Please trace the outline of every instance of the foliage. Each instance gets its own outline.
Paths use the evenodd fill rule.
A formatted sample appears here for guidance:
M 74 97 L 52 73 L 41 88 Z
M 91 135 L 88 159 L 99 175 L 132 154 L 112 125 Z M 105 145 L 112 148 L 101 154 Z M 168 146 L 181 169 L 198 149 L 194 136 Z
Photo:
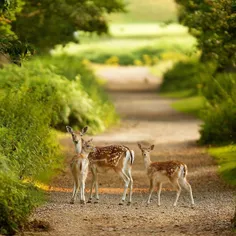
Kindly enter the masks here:
M 212 155 L 216 160 L 219 166 L 219 172 L 225 181 L 232 185 L 236 186 L 236 146 L 234 145 L 226 145 L 228 146 L 216 147 L 211 147 L 209 150 L 210 155 Z
M 113 105 L 109 101 L 96 81 L 96 79 L 92 72 L 88 69 L 86 69 L 84 64 L 75 59 L 63 57 L 62 58 L 40 59 L 34 60 L 27 63 L 21 68 L 10 66 L 0 71 L 0 84 L 4 91 L 13 88 L 20 90 L 27 91 L 41 102 L 46 102 L 50 99 L 52 104 L 51 125 L 57 128 L 61 128 L 64 130 L 65 125 L 69 124 L 73 126 L 81 127 L 86 125 L 90 126 L 93 132 L 104 130 L 107 126 L 116 121 L 116 117 Z
M 191 89 L 193 94 L 196 94 L 199 88 L 199 77 L 204 77 L 209 75 L 209 74 L 214 72 L 214 66 L 213 68 L 209 65 L 204 65 L 200 63 L 196 60 L 189 60 L 187 61 L 182 61 L 178 62 L 169 70 L 164 74 L 163 82 L 160 89 L 161 92 L 171 92 L 181 90 Z
M 16 20 L 16 16 L 22 9 L 24 2 L 23 0 L 2 0 L 0 3 L 0 35 L 4 35 L 4 36 L 8 35 L 12 35 L 14 34 L 11 29 L 11 22 L 15 20 Z
M 189 114 L 191 114 L 197 117 L 200 117 L 201 115 L 201 111 L 205 106 L 205 101 L 204 97 L 200 96 L 192 96 L 187 98 L 181 99 L 173 103 L 172 102 L 172 107 L 178 111 L 183 112 Z
M 123 0 L 108 1 L 102 0 L 84 0 L 80 1 L 74 0 L 59 0 L 55 1 L 47 0 L 34 1 L 24 0 L 24 6 L 21 12 L 18 13 L 16 20 L 12 22 L 12 29 L 21 41 L 26 41 L 30 43 L 40 50 L 46 50 L 57 44 L 64 44 L 73 40 L 73 33 L 77 30 L 82 30 L 88 32 L 96 32 L 99 34 L 107 32 L 108 28 L 106 18 L 103 16 L 107 13 L 117 12 L 125 10 Z
M 50 127 L 51 114 L 52 109 L 50 100 L 42 102 L 38 100 L 37 94 L 30 91 L 25 88 L 8 89 L 1 97 L 0 104 L 0 114 L 1 118 L 0 123 L 0 208 L 0 233 L 8 234 L 12 234 L 20 228 L 27 220 L 29 215 L 34 207 L 42 201 L 42 195 L 32 185 L 23 183 L 26 179 L 32 182 L 38 180 L 38 174 L 53 169 L 56 163 L 61 162 L 59 145 L 52 135 Z
M 30 92 L 25 85 L 17 91 L 10 90 L 1 101 L 1 108 L 0 112 L 1 118 L 0 124 L 1 130 L 0 137 L 0 152 L 10 160 L 11 160 L 11 165 L 13 165 L 16 176 L 21 179 L 28 177 L 33 178 L 40 172 L 48 168 L 51 164 L 51 162 L 58 160 L 59 150 L 58 144 L 54 140 L 51 134 L 50 128 L 52 108 L 51 101 L 40 101 L 37 92 Z
M 190 28 L 190 33 L 196 37 L 198 41 L 198 46 L 202 51 L 201 61 L 205 62 L 210 61 L 208 60 L 217 62 L 218 70 L 230 70 L 235 67 L 236 63 L 236 4 L 235 0 L 219 0 L 215 1 L 211 0 L 207 0 L 203 1 L 195 0 L 188 1 L 184 0 L 175 0 L 180 5 L 179 18 L 182 23 Z
M 236 141 L 236 124 L 235 120 L 236 114 L 236 73 L 232 74 L 219 74 L 215 77 L 208 79 L 202 81 L 203 85 L 202 91 L 208 102 L 205 110 L 202 116 L 204 123 L 202 126 L 200 133 L 201 133 L 201 143 L 228 143 Z
M 15 37 L 15 36 L 11 29 L 11 22 L 15 20 L 16 20 L 16 14 L 21 11 L 23 3 L 23 1 L 21 0 L 3 0 L 0 4 L 0 36 L 1 34 L 0 41 L 0 57 L 1 55 L 7 58 L 6 61 L 10 61 L 16 64 L 20 65 L 21 61 L 22 60 L 33 53 L 33 48 L 29 45 L 27 43 L 23 43 Z M 10 58 L 8 59 L 7 54 Z M 0 63 L 1 65 L 1 60 Z
M 0 205 L 0 233 L 3 234 L 11 235 L 18 231 L 27 221 L 29 215 L 34 208 L 43 201 L 43 197 L 42 192 L 38 191 L 33 185 L 23 183 L 16 177 L 14 173 L 9 166 L 9 161 L 0 154 L 0 200 L 1 198 Z
M 87 39 L 81 40 L 81 44 L 77 44 L 71 43 L 64 47 L 57 47 L 52 53 L 58 55 L 64 54 L 73 55 L 80 59 L 84 59 L 85 58 L 90 61 L 96 63 L 118 64 L 123 65 L 150 65 L 157 64 L 161 59 L 170 60 L 178 60 L 187 57 L 193 49 L 195 41 L 194 39 L 185 33 L 180 36 L 177 31 L 176 34 L 171 37 L 163 35 L 162 37 L 158 38 L 158 36 L 150 38 L 144 35 L 141 39 L 136 37 L 136 36 L 129 38 L 120 39 L 116 38 L 103 38 L 99 40 L 98 39 L 93 42 L 87 42 Z M 141 25 L 140 31 L 141 30 L 146 27 L 145 25 Z

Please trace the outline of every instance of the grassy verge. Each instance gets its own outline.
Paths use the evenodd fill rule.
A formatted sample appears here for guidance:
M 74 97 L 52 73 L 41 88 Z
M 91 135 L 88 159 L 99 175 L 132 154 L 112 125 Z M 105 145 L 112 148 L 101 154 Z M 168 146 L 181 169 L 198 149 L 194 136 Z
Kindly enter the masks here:
M 223 179 L 228 183 L 232 185 L 236 186 L 236 145 L 226 145 L 228 146 L 218 147 L 213 147 L 208 149 L 209 154 L 215 158 L 219 166 L 219 172 Z
M 194 96 L 190 97 L 184 98 L 180 100 L 173 103 L 172 106 L 175 110 L 185 113 L 193 115 L 197 117 L 200 117 L 200 114 L 201 110 L 204 106 L 204 97 L 200 96 Z M 187 91 L 183 91 L 178 94 L 181 94 L 182 92 L 182 96 L 187 94 Z M 174 95 L 177 96 L 177 93 Z

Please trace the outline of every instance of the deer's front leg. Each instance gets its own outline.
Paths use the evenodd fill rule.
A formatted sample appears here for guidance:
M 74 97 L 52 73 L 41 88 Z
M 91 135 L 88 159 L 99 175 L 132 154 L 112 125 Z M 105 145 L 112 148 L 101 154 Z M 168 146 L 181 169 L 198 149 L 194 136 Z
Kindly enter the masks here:
M 74 186 L 71 201 L 70 199 L 70 204 L 74 204 L 75 200 L 79 190 L 80 185 L 79 182 L 79 178 L 77 169 L 77 165 L 75 164 L 76 165 L 72 165 L 71 168 L 73 178 L 74 182 Z

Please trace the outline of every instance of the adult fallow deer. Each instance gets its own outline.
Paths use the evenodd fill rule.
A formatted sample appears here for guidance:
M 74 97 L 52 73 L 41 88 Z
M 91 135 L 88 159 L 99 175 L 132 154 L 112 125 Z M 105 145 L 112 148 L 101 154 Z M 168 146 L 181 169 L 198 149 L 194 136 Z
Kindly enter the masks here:
M 96 148 L 92 145 L 92 140 L 86 141 L 82 140 L 82 148 L 81 153 L 77 153 L 73 158 L 70 165 L 72 174 L 73 176 L 74 183 L 74 187 L 72 197 L 70 203 L 73 205 L 80 187 L 80 202 L 81 204 L 85 204 L 85 184 L 88 172 L 89 161 L 88 158 L 89 153 L 96 151 Z

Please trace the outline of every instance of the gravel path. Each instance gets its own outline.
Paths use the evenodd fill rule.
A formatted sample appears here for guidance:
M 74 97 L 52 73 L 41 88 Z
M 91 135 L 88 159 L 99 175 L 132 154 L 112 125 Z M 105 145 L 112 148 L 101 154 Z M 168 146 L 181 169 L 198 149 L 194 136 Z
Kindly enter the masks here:
M 103 69 L 99 74 L 108 80 L 107 88 L 122 118 L 121 125 L 110 130 L 103 134 L 94 137 L 95 144 L 101 145 L 118 143 L 127 145 L 135 151 L 135 163 L 133 167 L 134 190 L 132 206 L 118 206 L 123 188 L 123 184 L 119 177 L 112 172 L 99 175 L 100 189 L 100 203 L 81 205 L 77 201 L 75 205 L 68 204 L 71 196 L 72 179 L 68 168 L 59 176 L 55 180 L 52 186 L 54 190 L 49 193 L 49 200 L 47 204 L 37 209 L 33 218 L 49 221 L 54 230 L 47 232 L 26 232 L 25 235 L 52 235 L 61 236 L 72 235 L 77 236 L 90 235 L 182 235 L 234 235 L 230 228 L 230 220 L 233 216 L 234 206 L 233 198 L 235 191 L 220 180 L 217 174 L 217 167 L 212 158 L 208 156 L 203 148 L 196 145 L 196 141 L 199 137 L 199 129 L 200 121 L 188 116 L 175 112 L 170 106 L 172 101 L 158 96 L 153 90 L 161 81 L 151 76 L 146 68 L 138 67 L 116 67 Z M 144 167 L 141 156 L 136 143 L 139 142 L 156 144 L 152 156 L 152 160 L 161 161 L 175 159 L 186 162 L 189 169 L 188 179 L 192 186 L 196 205 L 191 209 L 188 193 L 184 191 L 181 193 L 178 206 L 173 209 L 172 205 L 175 197 L 175 193 L 170 185 L 165 185 L 161 197 L 161 206 L 157 207 L 157 195 L 153 193 L 153 199 L 150 205 L 146 207 L 147 192 L 149 183 L 144 171 Z M 69 161 L 74 152 L 69 134 L 61 143 L 66 147 L 65 153 Z M 90 184 L 92 174 L 88 175 L 87 188 Z

